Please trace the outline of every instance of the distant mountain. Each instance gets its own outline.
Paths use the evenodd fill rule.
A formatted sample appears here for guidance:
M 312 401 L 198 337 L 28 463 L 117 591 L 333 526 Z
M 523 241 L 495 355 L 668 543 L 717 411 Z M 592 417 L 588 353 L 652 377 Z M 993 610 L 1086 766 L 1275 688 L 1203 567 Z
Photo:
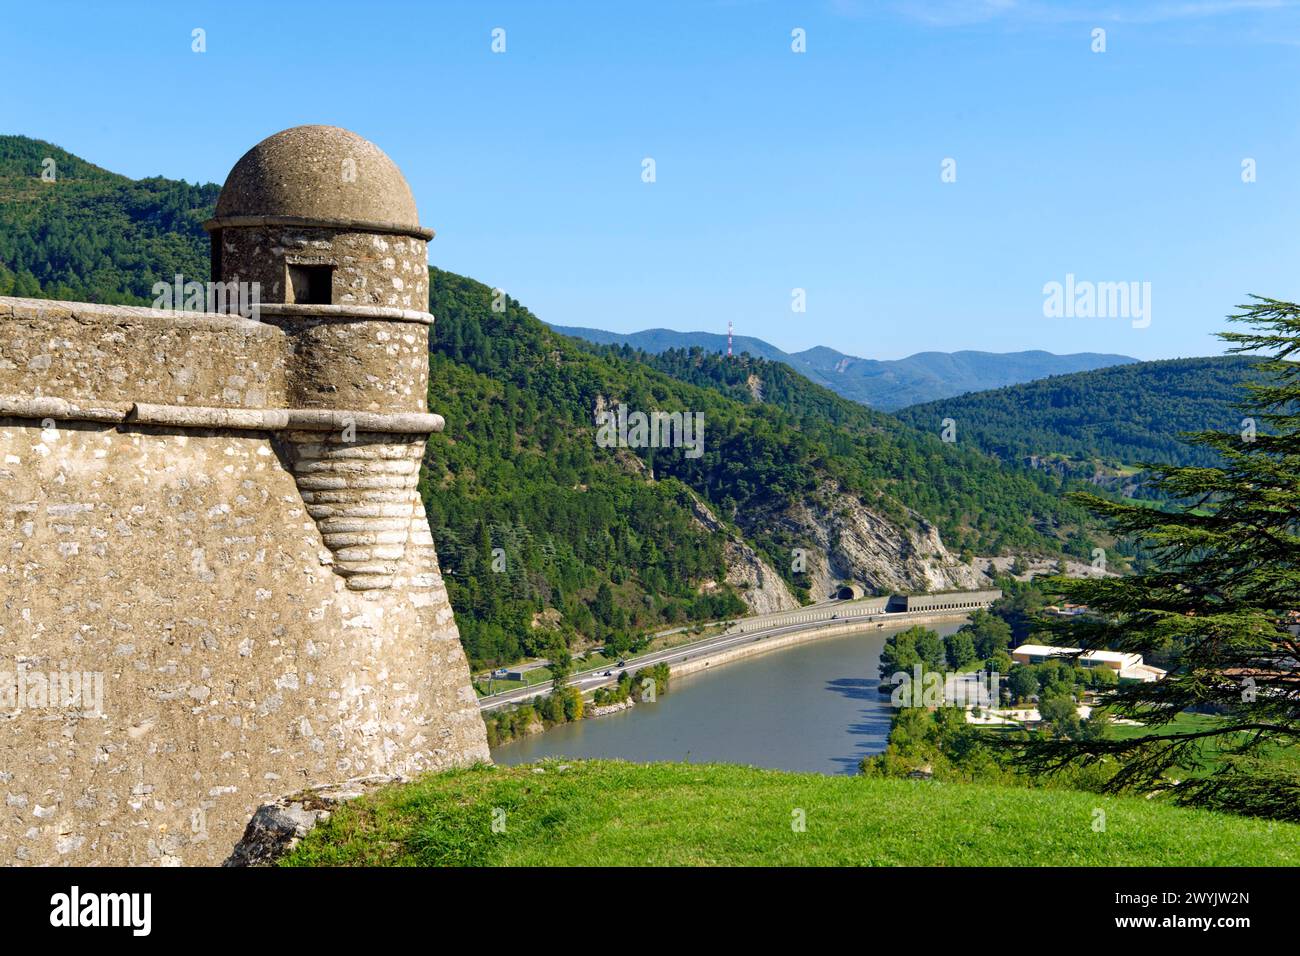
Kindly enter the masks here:
M 1040 378 L 1137 362 L 1129 356 L 1098 353 L 1055 354 L 1044 351 L 1001 353 L 973 351 L 919 353 L 900 360 L 864 359 L 821 346 L 790 354 L 763 340 L 746 336 L 734 337 L 733 352 L 785 363 L 812 381 L 862 404 L 888 411 L 923 402 L 1031 381 Z M 557 332 L 603 345 L 621 345 L 656 354 L 672 349 L 700 348 L 712 352 L 726 352 L 727 337 L 722 334 L 654 329 L 627 334 L 577 327 L 552 326 Z
M 673 349 L 689 349 L 696 346 L 710 352 L 725 353 L 727 349 L 727 335 L 704 332 L 683 332 L 659 328 L 625 334 L 587 328 L 551 325 L 556 332 L 602 345 L 627 345 L 634 349 L 657 354 Z M 738 355 L 747 353 L 756 357 L 785 363 L 793 366 L 797 365 L 797 358 L 763 340 L 747 336 L 735 336 L 733 340 L 733 352 Z M 799 372 L 825 385 L 819 376 L 808 376 L 806 371 L 800 367 Z
M 883 410 L 892 410 L 920 402 L 1027 382 L 1044 377 L 1132 363 L 1137 360 L 1123 355 L 1094 353 L 1055 354 L 1039 350 L 1008 353 L 972 351 L 918 353 L 903 359 L 886 361 L 857 358 L 826 347 L 816 347 L 792 356 L 829 382 L 830 387 L 844 396 Z
M 1214 451 L 1183 442 L 1180 434 L 1205 430 L 1238 430 L 1245 413 L 1234 405 L 1248 396 L 1242 384 L 1257 377 L 1256 359 L 1244 356 L 1219 356 L 1135 363 L 1043 379 L 1004 388 L 958 396 L 901 409 L 894 415 L 915 427 L 937 434 L 945 417 L 954 420 L 958 445 L 965 443 L 1002 460 L 1110 484 L 1105 478 L 1132 479 L 1133 466 L 1142 462 L 1209 466 L 1218 463 Z

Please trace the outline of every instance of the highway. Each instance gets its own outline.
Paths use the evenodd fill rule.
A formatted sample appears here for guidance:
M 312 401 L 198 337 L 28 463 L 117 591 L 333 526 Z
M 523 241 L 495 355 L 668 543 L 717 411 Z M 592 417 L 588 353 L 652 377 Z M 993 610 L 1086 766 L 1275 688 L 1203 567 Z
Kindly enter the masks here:
M 742 619 L 725 632 L 699 641 L 628 658 L 625 667 L 606 665 L 572 674 L 567 682 L 568 686 L 577 687 L 584 693 L 616 683 L 618 674 L 624 670 L 632 672 L 664 661 L 670 666 L 739 646 L 768 640 L 788 633 L 847 623 L 874 624 L 884 627 L 935 616 L 950 617 L 955 612 L 912 611 L 862 614 L 832 612 L 831 616 L 795 623 L 775 623 L 766 625 L 759 619 Z M 480 698 L 480 711 L 488 711 L 548 694 L 551 688 L 549 681 Z M 838 602 L 838 606 L 847 612 L 853 606 L 847 602 Z M 814 607 L 820 609 L 828 607 L 823 604 Z M 802 611 L 815 610 L 811 606 Z

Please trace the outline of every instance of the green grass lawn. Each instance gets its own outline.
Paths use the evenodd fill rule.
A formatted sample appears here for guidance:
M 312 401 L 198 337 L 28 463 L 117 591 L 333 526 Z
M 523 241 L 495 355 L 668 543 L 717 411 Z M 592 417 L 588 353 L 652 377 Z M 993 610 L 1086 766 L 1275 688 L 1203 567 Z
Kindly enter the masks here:
M 288 865 L 475 865 L 957 865 L 980 866 L 1105 865 L 1300 865 L 1300 825 L 1277 823 L 1168 806 L 1137 798 L 1102 797 L 1088 793 L 781 772 L 729 765 L 633 764 L 620 761 L 548 761 L 524 767 L 483 767 L 434 774 L 412 783 L 388 788 L 344 806 L 306 838 L 284 862 Z M 1098 808 L 1105 813 L 1104 833 L 1093 828 Z M 800 812 L 807 825 L 803 833 L 791 827 Z M 493 832 L 494 812 L 505 832 Z
M 1117 739 L 1130 739 L 1147 735 L 1161 735 L 1209 730 L 1224 719 L 1216 716 L 1183 712 L 1166 725 L 1140 726 L 1116 724 L 1108 728 L 1108 736 Z M 1204 776 L 1217 770 L 1223 763 L 1221 752 L 1224 748 L 1232 746 L 1232 741 L 1227 738 L 1210 738 L 1203 749 L 1203 761 L 1199 767 L 1180 767 L 1178 776 Z M 1297 749 L 1276 745 L 1261 752 L 1260 757 L 1280 769 L 1300 774 L 1300 753 Z M 1246 735 L 1236 735 L 1243 740 Z

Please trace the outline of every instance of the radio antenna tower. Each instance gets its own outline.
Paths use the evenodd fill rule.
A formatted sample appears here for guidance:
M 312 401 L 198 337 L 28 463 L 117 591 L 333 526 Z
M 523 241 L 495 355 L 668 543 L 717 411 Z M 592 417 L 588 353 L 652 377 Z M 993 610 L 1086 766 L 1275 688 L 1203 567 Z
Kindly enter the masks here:
M 728 358 L 732 358 L 732 342 L 733 326 L 731 321 L 729 319 L 728 328 L 728 341 L 727 354 Z

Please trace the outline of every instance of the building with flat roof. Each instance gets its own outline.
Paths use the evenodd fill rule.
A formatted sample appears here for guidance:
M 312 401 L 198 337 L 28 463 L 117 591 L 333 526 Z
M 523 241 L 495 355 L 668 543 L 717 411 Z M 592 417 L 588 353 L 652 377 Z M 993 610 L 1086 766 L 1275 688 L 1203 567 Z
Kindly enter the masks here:
M 1057 657 L 1075 657 L 1079 665 L 1085 667 L 1106 667 L 1116 672 L 1120 679 L 1147 682 L 1153 682 L 1165 676 L 1166 670 L 1144 664 L 1142 655 L 1138 653 L 1096 650 L 1084 651 L 1079 648 L 1043 645 L 1026 643 L 1010 651 L 1013 661 L 1023 664 L 1038 664 Z

